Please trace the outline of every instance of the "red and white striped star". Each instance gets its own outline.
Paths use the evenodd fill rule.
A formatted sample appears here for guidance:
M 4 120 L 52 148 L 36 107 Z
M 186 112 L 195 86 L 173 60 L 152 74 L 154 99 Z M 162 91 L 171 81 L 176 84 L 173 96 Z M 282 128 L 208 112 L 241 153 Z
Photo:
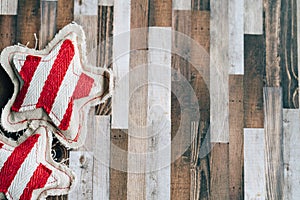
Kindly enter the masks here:
M 0 138 L 0 191 L 6 195 L 7 199 L 16 200 L 24 200 L 35 199 L 55 194 L 66 194 L 69 190 L 74 179 L 71 171 L 66 167 L 56 163 L 52 159 L 50 153 L 51 142 L 52 140 L 51 135 L 45 127 L 41 127 L 20 144 L 10 142 L 2 136 Z

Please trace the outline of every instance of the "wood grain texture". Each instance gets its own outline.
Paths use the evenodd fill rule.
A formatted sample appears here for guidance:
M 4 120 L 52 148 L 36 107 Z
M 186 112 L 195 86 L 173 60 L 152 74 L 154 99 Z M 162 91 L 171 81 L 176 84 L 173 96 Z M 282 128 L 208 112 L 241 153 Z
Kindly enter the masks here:
M 228 57 L 229 37 L 228 0 L 221 1 L 217 0 L 210 0 L 210 17 L 211 15 L 210 22 L 210 98 L 210 130 L 211 142 L 216 142 L 229 143 L 229 103 L 228 86 L 229 68 Z
M 283 139 L 284 151 L 284 196 L 283 198 L 288 200 L 297 199 L 300 197 L 300 193 L 299 189 L 300 183 L 299 184 L 300 168 L 300 164 L 299 160 L 300 152 L 299 144 L 300 140 L 299 134 L 300 130 L 300 127 L 298 122 L 300 118 L 300 114 L 299 110 L 293 109 L 283 109 L 283 133 L 284 141 Z
M 98 0 L 74 0 L 74 17 L 75 15 L 79 15 L 90 16 L 88 15 L 94 16 L 98 14 Z
M 209 11 L 210 9 L 210 1 L 212 0 L 191 0 L 192 2 L 192 9 L 195 10 L 204 10 Z
M 172 26 L 172 0 L 151 0 L 153 1 L 149 1 L 149 26 L 170 27 Z
M 18 3 L 17 27 L 16 43 L 17 42 L 26 45 L 30 48 L 34 48 L 36 43 L 36 41 L 34 37 L 34 34 L 38 34 L 40 30 L 41 19 L 40 5 L 40 1 L 30 0 L 20 0 Z
M 265 47 L 264 43 L 265 41 L 264 36 L 245 35 L 245 47 L 244 51 L 245 59 L 244 89 L 244 128 L 264 128 L 263 96 L 263 90 L 265 78 Z
M 210 183 L 210 198 L 213 199 L 230 199 L 229 194 L 229 161 L 228 163 L 229 157 L 229 144 L 223 143 L 212 143 L 211 157 L 210 162 L 210 178 L 211 176 Z
M 229 74 L 244 74 L 244 11 L 244 0 L 229 0 L 228 10 L 229 30 L 229 48 L 228 52 L 229 62 Z
M 265 29 L 266 51 L 266 86 L 271 87 L 280 87 L 281 83 L 281 79 L 280 74 L 281 70 L 280 65 L 280 26 L 281 4 L 282 0 L 273 0 L 275 1 L 264 0 L 265 22 Z
M 70 154 L 70 169 L 76 174 L 77 180 L 77 184 L 73 191 L 68 194 L 68 199 L 71 200 L 94 199 L 93 198 L 93 154 L 92 152 L 82 151 L 71 151 Z
M 281 19 L 280 24 L 281 28 L 280 37 L 280 58 L 281 74 L 282 78 L 281 79 L 281 83 L 283 94 L 283 108 L 299 108 L 299 95 L 298 89 L 299 85 L 298 80 L 298 74 L 297 61 L 298 57 L 297 52 L 297 25 L 296 27 L 297 21 L 297 9 L 296 0 L 283 0 L 281 8 Z
M 245 189 L 244 198 L 245 200 L 260 199 L 266 199 L 266 188 L 265 183 L 266 185 L 265 162 L 264 164 L 265 157 L 264 152 L 265 146 L 264 129 L 254 128 L 253 129 L 249 128 L 245 128 L 244 131 L 244 179 Z
M 244 32 L 245 34 L 262 35 L 263 33 L 263 0 L 247 0 L 245 1 L 244 2 Z
M 265 118 L 264 122 L 265 138 L 265 162 L 266 184 L 266 199 L 283 199 L 283 183 L 284 185 L 283 174 L 284 169 L 283 166 L 283 143 L 282 120 L 282 92 L 281 88 L 268 87 L 264 89 L 264 112 Z
M 0 15 L 17 15 L 18 0 L 1 0 L 0 3 Z
M 238 200 L 243 199 L 244 194 L 243 187 L 244 187 L 243 182 L 244 157 L 243 155 L 244 145 L 243 135 L 244 121 L 243 91 L 243 75 L 230 75 L 229 78 L 229 138 L 229 175 L 230 199 L 234 199 Z
M 172 9 L 175 10 L 191 10 L 192 7 L 191 4 L 192 3 L 191 0 L 173 0 L 172 3 Z
M 114 0 L 98 0 L 98 5 L 101 6 L 113 6 L 114 4 Z
M 41 26 L 39 34 L 39 49 L 43 49 L 54 37 L 56 33 L 56 27 L 57 1 L 41 1 Z
M 72 0 L 61 0 L 57 1 L 57 19 L 56 17 L 57 25 L 57 30 L 61 29 L 66 25 L 70 23 L 74 20 L 74 1 Z
M 131 14 L 131 10 L 134 8 L 130 5 L 138 4 L 138 2 L 132 2 L 129 0 L 124 1 L 115 1 L 114 8 L 114 14 L 113 25 L 114 29 L 113 36 L 113 68 L 115 75 L 116 82 L 113 96 L 112 101 L 112 128 L 119 129 L 128 129 L 128 122 L 129 88 L 129 79 L 128 81 L 129 66 L 130 60 L 129 62 L 130 42 L 130 36 L 129 32 L 132 25 L 131 21 L 131 17 L 134 16 L 140 18 L 141 13 Z M 142 6 L 144 2 L 141 2 L 141 6 Z M 138 7 L 135 9 L 139 9 Z
M 299 15 L 300 9 L 300 1 L 298 0 L 296 2 L 296 12 L 297 10 L 296 14 L 297 20 L 296 26 L 297 24 L 297 37 L 296 35 L 297 39 L 297 59 L 298 57 L 297 61 L 298 69 L 297 67 L 298 72 L 298 76 L 299 78 L 300 66 L 300 39 L 299 40 L 300 36 L 300 13 Z M 298 91 L 298 97 L 299 99 L 298 104 L 298 108 L 300 105 L 300 100 L 299 89 Z M 298 88 L 300 88 L 300 83 L 298 80 Z

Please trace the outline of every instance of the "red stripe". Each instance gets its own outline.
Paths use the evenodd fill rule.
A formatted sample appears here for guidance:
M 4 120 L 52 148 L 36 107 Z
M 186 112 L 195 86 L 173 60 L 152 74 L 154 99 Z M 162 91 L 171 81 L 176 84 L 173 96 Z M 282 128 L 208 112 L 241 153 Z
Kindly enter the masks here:
M 68 105 L 68 107 L 59 126 L 60 129 L 63 130 L 67 130 L 67 129 L 69 126 L 70 121 L 73 109 L 73 102 L 74 100 L 82 98 L 88 96 L 93 86 L 94 81 L 95 80 L 90 77 L 82 73 L 80 76 L 80 77 L 73 93 L 71 100 Z
M 22 68 L 21 69 L 20 73 L 19 73 L 24 82 L 24 83 L 19 93 L 18 94 L 16 99 L 13 105 L 12 106 L 12 110 L 16 112 L 18 112 L 22 105 L 25 98 L 33 76 L 41 60 L 41 57 L 34 56 L 30 55 L 29 54 L 26 58 L 26 59 Z
M 38 139 L 40 135 L 39 134 L 35 134 L 22 143 L 18 146 L 17 146 L 4 164 L 0 172 L 0 192 L 6 193 L 13 180 L 22 164 L 38 140 Z
M 2 143 L 0 143 L 0 150 L 2 148 L 4 144 Z
M 26 200 L 31 199 L 33 191 L 36 189 L 38 189 L 42 188 L 46 185 L 47 181 L 50 176 L 52 172 L 52 171 L 44 166 L 41 163 L 35 171 L 33 175 L 30 179 L 30 180 L 27 184 L 25 189 L 24 189 L 23 193 L 20 198 L 20 200 Z
M 65 40 L 61 46 L 61 47 L 48 76 L 46 82 L 45 80 L 45 85 L 44 85 L 36 107 L 39 108 L 44 108 L 45 111 L 49 114 L 51 110 L 59 89 L 62 82 L 64 78 L 68 68 L 73 58 L 74 54 L 74 47 L 71 40 Z

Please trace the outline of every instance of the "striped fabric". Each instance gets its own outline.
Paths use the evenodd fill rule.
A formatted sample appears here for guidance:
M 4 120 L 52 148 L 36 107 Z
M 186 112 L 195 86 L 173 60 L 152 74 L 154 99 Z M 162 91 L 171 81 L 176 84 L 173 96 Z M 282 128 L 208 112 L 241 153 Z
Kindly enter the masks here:
M 94 79 L 83 73 L 81 64 L 79 51 L 76 44 L 76 40 L 72 38 L 66 38 L 53 48 L 49 54 L 43 57 L 31 55 L 16 55 L 13 60 L 15 67 L 24 83 L 11 109 L 16 112 L 20 112 L 32 110 L 39 108 L 43 108 L 45 112 L 49 115 L 54 124 L 62 130 L 67 130 L 69 127 L 74 105 L 74 100 L 88 96 L 90 93 L 94 83 Z
M 40 128 L 38 132 L 39 134 L 35 134 L 29 137 L 19 145 L 11 145 L 0 141 L 0 192 L 4 193 L 8 199 L 19 200 L 24 200 L 35 199 L 41 195 L 41 193 L 47 190 L 56 189 L 62 188 L 63 189 L 70 187 L 70 183 L 72 178 L 61 170 L 54 168 L 54 165 L 46 161 L 46 157 L 50 157 L 49 145 L 46 148 L 46 144 L 50 145 L 50 141 L 46 138 L 45 130 Z

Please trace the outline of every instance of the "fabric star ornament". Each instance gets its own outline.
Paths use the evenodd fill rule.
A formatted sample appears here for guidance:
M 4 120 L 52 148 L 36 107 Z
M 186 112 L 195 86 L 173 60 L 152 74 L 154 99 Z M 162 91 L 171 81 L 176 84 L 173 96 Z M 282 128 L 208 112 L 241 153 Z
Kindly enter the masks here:
M 42 125 L 51 126 L 50 128 L 61 142 L 68 147 L 78 147 L 82 145 L 86 134 L 86 121 L 89 108 L 94 105 L 105 101 L 111 94 L 112 80 L 112 75 L 111 71 L 104 68 L 93 67 L 87 63 L 86 52 L 85 35 L 83 30 L 78 24 L 70 24 L 60 31 L 44 50 L 39 51 L 20 46 L 13 46 L 5 48 L 1 54 L 1 64 L 11 79 L 14 85 L 14 92 L 12 97 L 4 108 L 1 118 L 2 127 L 10 132 L 16 132 L 30 127 L 34 129 Z M 103 84 L 105 79 L 109 79 L 110 84 L 109 91 L 105 91 Z
M 5 194 L 6 198 L 10 200 L 22 200 L 39 199 L 44 198 L 49 195 L 60 195 L 65 194 L 73 187 L 72 183 L 74 180 L 74 176 L 70 170 L 66 166 L 54 162 L 51 157 L 51 152 L 52 135 L 46 127 L 41 127 L 31 133 L 28 131 L 24 135 L 31 135 L 25 139 L 22 137 L 22 141 L 16 142 L 10 141 L 1 134 L 0 139 L 0 193 Z

